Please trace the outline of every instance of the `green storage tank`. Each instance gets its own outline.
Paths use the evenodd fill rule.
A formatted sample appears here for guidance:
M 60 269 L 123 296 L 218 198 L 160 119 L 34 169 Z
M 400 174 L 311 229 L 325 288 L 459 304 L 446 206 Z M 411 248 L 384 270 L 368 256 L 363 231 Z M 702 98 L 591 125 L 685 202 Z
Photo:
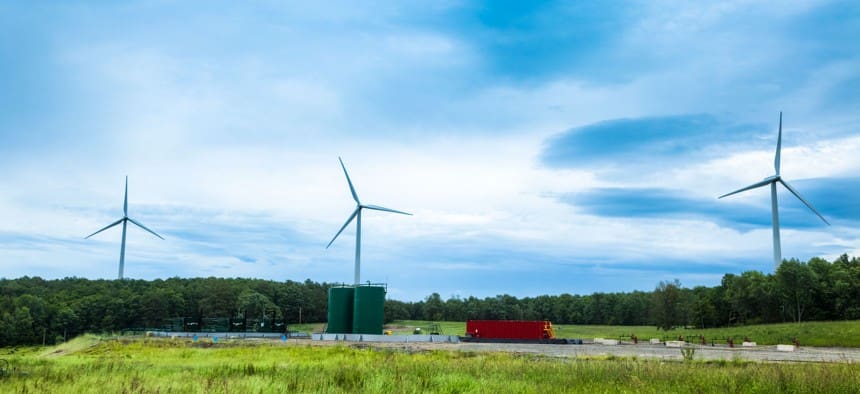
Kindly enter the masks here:
M 353 333 L 353 305 L 355 290 L 353 287 L 333 287 L 329 289 L 328 308 L 328 320 L 326 332 L 331 333 Z
M 359 286 L 355 288 L 353 318 L 353 333 L 360 334 L 382 334 L 384 315 L 385 288 L 381 286 Z

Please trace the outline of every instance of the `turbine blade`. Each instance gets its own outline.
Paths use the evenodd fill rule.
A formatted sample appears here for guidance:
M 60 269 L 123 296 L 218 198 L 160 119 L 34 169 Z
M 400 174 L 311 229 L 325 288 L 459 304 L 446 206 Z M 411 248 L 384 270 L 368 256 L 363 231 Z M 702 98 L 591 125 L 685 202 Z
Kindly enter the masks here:
M 342 232 L 351 222 L 358 214 L 361 208 L 359 205 L 350 216 L 344 224 L 332 239 L 326 247 L 326 249 L 330 247 L 330 246 Z
M 164 240 L 164 238 L 160 236 L 160 235 L 149 229 L 140 223 L 130 218 L 128 218 L 128 220 L 136 225 L 141 228 L 147 231 L 161 239 Z
M 128 176 L 126 176 L 125 183 L 124 205 L 124 216 L 127 216 L 128 206 Z
M 95 235 L 112 227 L 116 225 L 121 223 L 126 218 L 122 218 L 103 228 L 91 234 L 84 238 L 85 239 L 87 239 Z
M 778 181 L 784 186 L 802 202 L 811 210 L 823 221 L 827 224 L 830 225 L 830 224 L 810 203 L 806 200 L 791 186 L 786 182 L 781 179 Z
M 349 185 L 350 190 L 353 197 L 357 204 L 361 204 L 352 183 L 344 164 L 341 158 L 339 156 L 339 160 Z
M 745 191 L 767 185 L 776 180 L 776 178 L 771 177 L 764 180 L 746 187 L 740 189 L 723 195 L 719 197 L 719 199 Z
M 780 174 L 780 169 L 781 147 L 782 124 L 782 112 L 780 112 L 779 127 L 778 141 L 775 155 L 775 159 L 774 163 L 775 167 L 775 174 L 778 175 Z
M 364 208 L 366 208 L 374 210 L 390 212 L 407 215 L 412 215 L 411 213 L 395 210 L 379 206 L 373 205 L 363 205 Z

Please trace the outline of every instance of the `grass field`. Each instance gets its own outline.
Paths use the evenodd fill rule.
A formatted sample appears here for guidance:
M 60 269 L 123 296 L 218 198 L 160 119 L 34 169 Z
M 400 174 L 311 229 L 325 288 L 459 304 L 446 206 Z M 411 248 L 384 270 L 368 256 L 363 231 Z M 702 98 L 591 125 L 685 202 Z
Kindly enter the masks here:
M 0 377 L 0 392 L 37 393 L 127 392 L 132 393 L 240 392 L 246 393 L 317 392 L 346 393 L 361 392 L 388 393 L 437 392 L 441 393 L 498 392 L 544 393 L 569 392 L 805 392 L 852 393 L 860 386 L 860 364 L 769 364 L 735 361 L 707 362 L 665 362 L 650 360 L 606 358 L 598 359 L 562 359 L 501 353 L 476 353 L 445 351 L 410 352 L 406 350 L 337 346 L 315 346 L 276 341 L 198 342 L 163 339 L 121 339 L 105 340 L 92 336 L 84 336 L 54 348 L 2 349 L 0 358 L 10 361 L 11 373 Z

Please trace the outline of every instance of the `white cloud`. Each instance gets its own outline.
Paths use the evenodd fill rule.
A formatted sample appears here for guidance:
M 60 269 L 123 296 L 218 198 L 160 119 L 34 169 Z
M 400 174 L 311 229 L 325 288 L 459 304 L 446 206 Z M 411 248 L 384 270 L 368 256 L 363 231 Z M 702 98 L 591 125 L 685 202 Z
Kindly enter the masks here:
M 141 232 L 130 232 L 127 273 L 132 277 L 215 275 L 350 281 L 353 245 L 350 229 L 328 251 L 323 248 L 355 207 L 336 158 L 342 156 L 362 201 L 414 213 L 414 217 L 368 212 L 363 230 L 367 277 L 405 280 L 417 267 L 446 272 L 509 273 L 511 283 L 526 273 L 510 259 L 561 267 L 659 266 L 662 273 L 679 261 L 720 270 L 743 270 L 736 261 L 748 259 L 770 266 L 770 228 L 741 232 L 705 220 L 601 217 L 560 201 L 556 197 L 601 187 L 680 188 L 689 195 L 710 199 L 770 175 L 774 150 L 743 150 L 703 162 L 645 173 L 618 162 L 628 175 L 617 180 L 579 169 L 558 170 L 541 167 L 540 156 L 546 138 L 571 128 L 609 119 L 697 113 L 721 114 L 747 122 L 771 124 L 780 108 L 787 112 L 782 172 L 790 179 L 850 176 L 858 172 L 856 114 L 837 109 L 817 116 L 833 89 L 856 74 L 856 59 L 839 59 L 776 75 L 782 60 L 799 52 L 782 32 L 814 3 L 771 4 L 721 2 L 704 4 L 648 3 L 648 12 L 609 46 L 605 68 L 620 70 L 617 80 L 592 80 L 587 73 L 563 73 L 526 84 L 484 74 L 482 50 L 460 33 L 413 23 L 414 6 L 386 4 L 381 10 L 350 7 L 299 8 L 271 6 L 266 19 L 254 12 L 200 14 L 179 26 L 134 24 L 112 34 L 58 36 L 56 59 L 73 86 L 55 94 L 94 103 L 70 129 L 83 130 L 70 146 L 29 146 L 2 163 L 4 187 L 0 194 L 0 241 L 9 240 L 0 259 L 0 276 L 24 275 L 114 277 L 119 243 L 118 231 L 105 232 L 92 241 L 78 239 L 119 217 L 123 176 L 129 175 L 130 215 L 169 238 L 164 242 Z M 808 255 L 808 251 L 859 250 L 857 233 L 843 229 L 784 232 L 786 255 Z M 469 296 L 466 285 L 448 280 L 421 285 L 413 278 L 392 288 L 391 294 L 417 300 L 428 287 Z M 715 273 L 678 273 L 690 285 L 715 281 Z M 111 17 L 116 10 L 106 8 L 92 12 Z M 767 197 L 750 194 L 739 199 L 762 200 Z

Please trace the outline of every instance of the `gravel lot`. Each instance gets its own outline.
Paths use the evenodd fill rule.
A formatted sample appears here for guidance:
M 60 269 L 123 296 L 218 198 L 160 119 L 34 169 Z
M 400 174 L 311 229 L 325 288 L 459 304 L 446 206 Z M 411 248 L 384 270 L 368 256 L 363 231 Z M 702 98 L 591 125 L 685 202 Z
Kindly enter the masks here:
M 459 351 L 502 351 L 518 353 L 531 353 L 559 357 L 596 356 L 609 356 L 651 358 L 674 360 L 683 360 L 680 350 L 660 345 L 641 344 L 637 345 L 619 345 L 615 346 L 591 344 L 583 345 L 496 344 L 472 343 L 463 343 L 456 345 Z M 694 359 L 717 360 L 731 360 L 736 358 L 744 360 L 757 361 L 792 362 L 840 362 L 855 363 L 860 362 L 860 349 L 852 348 L 824 348 L 802 347 L 792 352 L 777 351 L 775 346 L 761 346 L 753 348 L 737 348 L 702 346 L 694 346 L 696 350 L 694 355 Z
M 680 350 L 662 345 L 640 344 L 601 345 L 597 344 L 568 345 L 531 344 L 475 343 L 388 343 L 366 342 L 320 341 L 303 340 L 302 343 L 311 343 L 315 345 L 332 345 L 336 344 L 367 347 L 400 349 L 406 351 L 444 350 L 472 352 L 507 352 L 521 354 L 536 354 L 554 357 L 567 357 L 612 356 L 645 358 L 669 360 L 683 360 Z M 707 346 L 693 345 L 696 350 L 693 358 L 700 360 L 730 360 L 737 359 L 751 361 L 780 362 L 827 362 L 856 363 L 860 362 L 860 348 L 837 348 L 803 347 L 791 352 L 776 351 L 776 346 L 740 347 L 730 348 L 726 346 Z

